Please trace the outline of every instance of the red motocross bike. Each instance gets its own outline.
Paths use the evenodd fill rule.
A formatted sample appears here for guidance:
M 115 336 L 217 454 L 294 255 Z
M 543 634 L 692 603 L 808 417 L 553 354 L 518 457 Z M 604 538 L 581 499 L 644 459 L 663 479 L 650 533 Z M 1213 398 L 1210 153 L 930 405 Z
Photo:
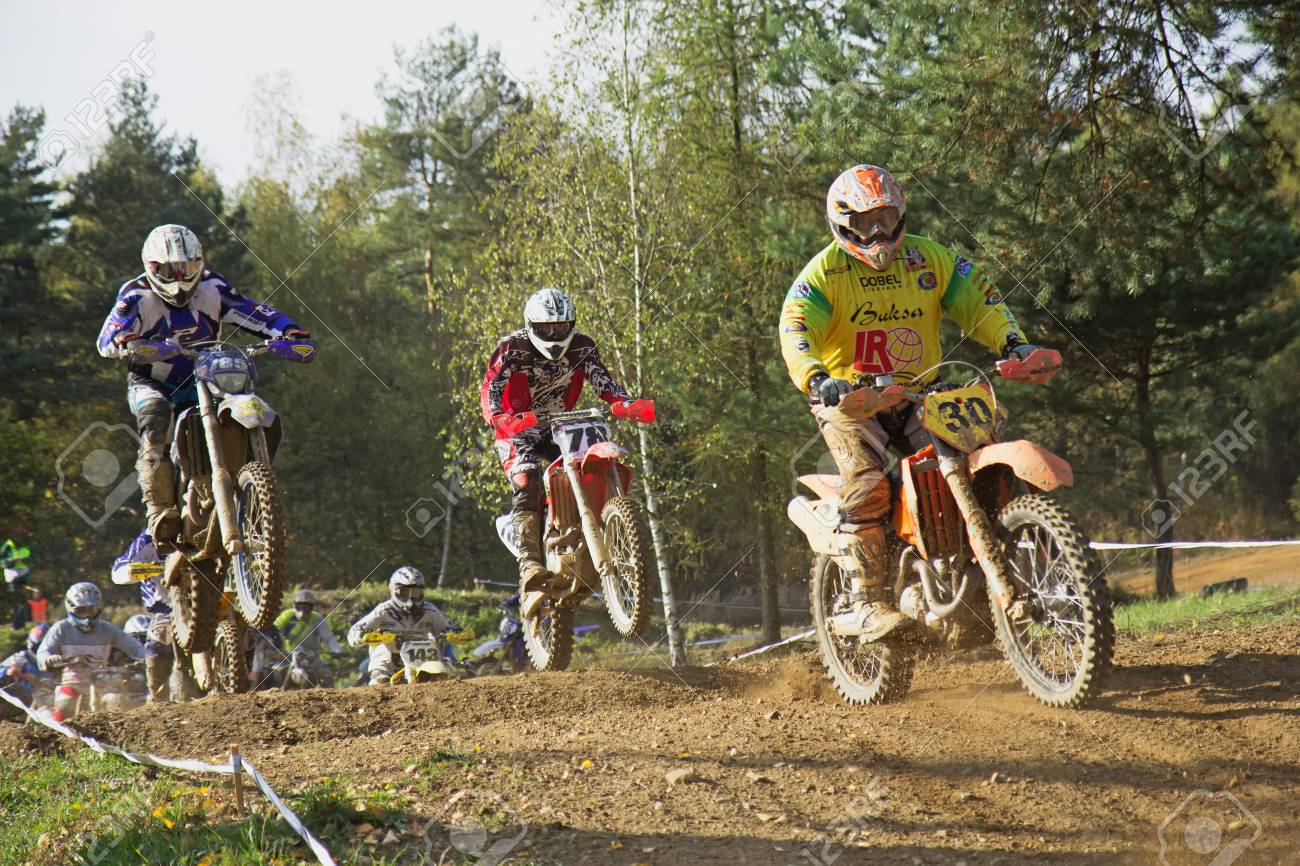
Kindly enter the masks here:
M 603 408 L 546 414 L 523 413 L 510 420 L 507 431 L 511 436 L 541 424 L 548 425 L 561 454 L 544 473 L 547 509 L 543 541 L 547 568 L 553 576 L 551 590 L 525 593 L 520 601 L 525 647 L 532 665 L 538 670 L 564 670 L 570 662 L 574 643 L 574 613 L 586 598 L 600 591 L 614 628 L 625 637 L 640 636 L 648 625 L 652 601 L 650 539 L 636 502 L 627 495 L 633 472 L 624 462 L 629 452 L 612 441 Z M 612 406 L 611 415 L 650 424 L 655 418 L 653 401 L 638 400 Z M 511 515 L 499 516 L 496 529 L 504 544 L 518 557 L 519 548 Z

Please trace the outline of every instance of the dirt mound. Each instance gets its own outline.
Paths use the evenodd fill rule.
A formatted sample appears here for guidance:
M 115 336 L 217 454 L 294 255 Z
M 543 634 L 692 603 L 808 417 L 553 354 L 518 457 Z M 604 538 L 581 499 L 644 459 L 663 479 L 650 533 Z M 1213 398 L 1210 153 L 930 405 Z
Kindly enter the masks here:
M 589 671 L 390 688 L 255 694 L 85 719 L 85 727 L 108 740 L 169 755 L 216 757 L 233 741 L 286 788 L 338 773 L 377 784 L 393 782 L 420 822 L 442 815 L 450 798 L 492 794 L 523 829 L 527 856 L 542 862 L 686 864 L 821 863 L 1154 863 L 1164 821 L 1176 863 L 1200 862 L 1185 845 L 1190 817 L 1217 821 L 1227 845 L 1259 823 L 1264 830 L 1236 862 L 1243 865 L 1283 862 L 1296 851 L 1295 765 L 1300 744 L 1300 624 L 1231 631 L 1196 630 L 1119 644 L 1117 669 L 1096 706 L 1084 711 L 1048 711 L 1022 692 L 1005 663 L 990 649 L 921 660 L 909 697 L 885 708 L 850 709 L 831 697 L 811 656 L 679 673 Z M 24 729 L 0 725 L 0 756 L 26 747 Z M 1232 793 L 1210 801 L 1196 791 Z

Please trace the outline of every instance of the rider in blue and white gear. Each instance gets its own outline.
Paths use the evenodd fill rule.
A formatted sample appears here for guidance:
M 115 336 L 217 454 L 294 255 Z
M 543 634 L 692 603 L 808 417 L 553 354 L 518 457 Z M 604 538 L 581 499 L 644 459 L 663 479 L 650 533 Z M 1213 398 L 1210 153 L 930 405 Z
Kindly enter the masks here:
M 14 653 L 0 662 L 0 687 L 19 697 L 30 706 L 34 687 L 41 680 L 52 680 L 51 676 L 42 672 L 37 661 L 37 651 L 48 629 L 48 623 L 39 623 L 29 631 L 25 647 Z
M 390 599 L 381 603 L 352 626 L 347 635 L 349 645 L 357 647 L 364 643 L 363 636 L 370 632 L 391 632 L 403 635 L 432 633 L 439 636 L 449 631 L 457 631 L 457 627 L 434 603 L 423 599 L 425 579 L 420 571 L 410 566 L 401 566 L 390 576 Z M 371 645 L 369 651 L 369 676 L 371 685 L 388 684 L 394 671 L 398 645 L 403 641 L 400 639 L 392 643 Z
M 197 694 L 199 690 L 189 665 L 176 662 L 177 656 L 172 639 L 172 612 L 169 589 L 161 584 L 161 577 L 151 577 L 139 582 L 132 573 L 133 567 L 152 565 L 161 567 L 162 559 L 148 531 L 136 535 L 126 550 L 115 559 L 111 572 L 112 582 L 119 585 L 137 584 L 140 592 L 141 604 L 150 616 L 148 630 L 144 641 L 145 655 L 145 672 L 150 701 L 168 700 L 170 684 L 171 700 L 178 701 Z M 178 678 L 176 682 L 171 682 L 173 670 Z
M 287 316 L 242 294 L 218 273 L 204 267 L 203 248 L 193 232 L 181 225 L 162 225 L 151 231 L 142 248 L 143 274 L 123 284 L 97 339 L 99 353 L 106 358 L 130 358 L 132 341 L 164 341 L 167 345 L 148 363 L 133 358 L 128 367 L 128 402 L 141 438 L 137 468 L 151 535 L 161 544 L 171 544 L 181 529 L 176 505 L 174 468 L 165 451 L 173 407 L 179 410 L 196 403 L 192 360 L 179 354 L 180 346 L 221 339 L 223 326 L 231 325 L 268 338 L 307 339 L 310 335 Z

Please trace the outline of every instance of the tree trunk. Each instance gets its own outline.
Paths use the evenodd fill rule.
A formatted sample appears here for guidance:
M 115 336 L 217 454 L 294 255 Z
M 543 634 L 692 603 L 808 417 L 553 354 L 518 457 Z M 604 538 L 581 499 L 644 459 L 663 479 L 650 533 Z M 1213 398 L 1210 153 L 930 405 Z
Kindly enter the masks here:
M 442 550 L 438 575 L 436 583 L 436 588 L 443 588 L 448 568 L 451 543 L 454 502 L 449 500 L 446 504 Z
M 1149 352 L 1139 359 L 1139 371 L 1136 380 L 1136 405 L 1139 440 L 1145 453 L 1155 498 L 1143 516 L 1144 527 L 1160 543 L 1173 541 L 1177 513 L 1169 499 L 1169 491 L 1164 464 L 1164 455 L 1155 433 L 1155 421 L 1150 392 Z M 1162 548 L 1155 551 L 1154 595 L 1156 599 L 1169 599 L 1175 595 L 1172 548 Z
M 634 113 L 629 37 L 632 23 L 630 6 L 625 5 L 623 11 L 622 34 L 622 95 L 625 147 L 625 169 L 629 199 L 629 215 L 633 233 L 632 256 L 634 311 L 634 358 L 637 392 L 643 394 L 646 382 L 644 340 L 646 335 L 642 293 L 643 281 L 641 247 L 641 233 Z M 673 577 L 667 543 L 654 490 L 655 475 L 648 434 L 644 426 L 638 425 L 638 440 L 642 470 L 642 485 L 647 520 L 651 535 L 660 583 L 671 667 L 677 668 L 686 664 L 684 641 L 678 618 Z

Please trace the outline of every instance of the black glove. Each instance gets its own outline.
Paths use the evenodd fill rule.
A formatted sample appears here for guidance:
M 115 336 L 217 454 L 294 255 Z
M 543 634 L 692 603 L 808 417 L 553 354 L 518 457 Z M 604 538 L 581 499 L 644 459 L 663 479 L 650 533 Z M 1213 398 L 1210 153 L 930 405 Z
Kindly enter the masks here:
M 1003 357 L 1008 359 L 1013 358 L 1023 361 L 1034 351 L 1041 347 L 1033 344 L 1023 343 L 1008 343 L 1003 353 Z
M 853 385 L 845 380 L 833 378 L 824 373 L 818 373 L 809 381 L 809 389 L 810 395 L 815 395 L 825 407 L 835 407 L 841 399 L 853 390 Z

